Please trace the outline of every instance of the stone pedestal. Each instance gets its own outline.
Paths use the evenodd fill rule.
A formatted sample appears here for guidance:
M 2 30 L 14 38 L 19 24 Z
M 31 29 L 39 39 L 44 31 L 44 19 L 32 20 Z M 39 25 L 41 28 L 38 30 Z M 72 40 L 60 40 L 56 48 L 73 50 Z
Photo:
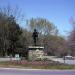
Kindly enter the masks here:
M 28 53 L 28 59 L 31 60 L 36 60 L 43 57 L 44 55 L 44 50 L 43 52 L 44 47 L 40 46 L 29 46 Z

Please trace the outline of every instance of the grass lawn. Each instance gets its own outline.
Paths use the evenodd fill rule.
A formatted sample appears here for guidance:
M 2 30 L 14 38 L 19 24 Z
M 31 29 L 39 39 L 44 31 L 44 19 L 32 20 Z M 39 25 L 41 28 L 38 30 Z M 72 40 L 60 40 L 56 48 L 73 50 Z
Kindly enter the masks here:
M 59 69 L 63 70 L 66 69 L 64 70 L 69 69 L 75 69 L 75 65 L 66 65 L 57 63 L 50 61 L 31 61 L 33 62 L 29 61 L 17 61 L 19 62 L 15 61 L 11 61 L 13 62 L 0 62 L 0 67 L 13 68 L 24 68 L 37 69 Z

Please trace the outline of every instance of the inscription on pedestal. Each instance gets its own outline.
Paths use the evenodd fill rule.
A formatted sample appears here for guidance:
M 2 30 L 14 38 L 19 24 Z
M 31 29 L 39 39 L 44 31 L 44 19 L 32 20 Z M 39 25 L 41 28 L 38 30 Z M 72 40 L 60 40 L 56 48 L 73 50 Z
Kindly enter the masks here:
M 29 60 L 37 60 L 38 58 L 42 58 L 44 55 L 44 50 L 43 52 L 44 47 L 38 46 L 32 46 L 30 47 L 29 48 L 29 53 L 28 51 Z

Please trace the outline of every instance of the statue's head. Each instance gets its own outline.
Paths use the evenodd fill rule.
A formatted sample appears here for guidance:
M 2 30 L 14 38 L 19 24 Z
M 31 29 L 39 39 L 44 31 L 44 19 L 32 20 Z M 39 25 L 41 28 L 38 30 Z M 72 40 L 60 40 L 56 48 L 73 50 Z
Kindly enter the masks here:
M 34 29 L 34 33 L 35 32 L 38 30 Z

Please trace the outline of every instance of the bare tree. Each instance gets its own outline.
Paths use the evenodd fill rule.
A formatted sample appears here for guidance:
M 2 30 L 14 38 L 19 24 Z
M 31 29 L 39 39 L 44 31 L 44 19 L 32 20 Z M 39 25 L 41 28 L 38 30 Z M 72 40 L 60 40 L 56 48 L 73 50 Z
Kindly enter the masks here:
M 75 22 L 74 18 L 71 18 L 70 22 L 72 26 L 72 29 L 68 38 L 68 43 L 70 50 L 71 54 L 75 56 Z

